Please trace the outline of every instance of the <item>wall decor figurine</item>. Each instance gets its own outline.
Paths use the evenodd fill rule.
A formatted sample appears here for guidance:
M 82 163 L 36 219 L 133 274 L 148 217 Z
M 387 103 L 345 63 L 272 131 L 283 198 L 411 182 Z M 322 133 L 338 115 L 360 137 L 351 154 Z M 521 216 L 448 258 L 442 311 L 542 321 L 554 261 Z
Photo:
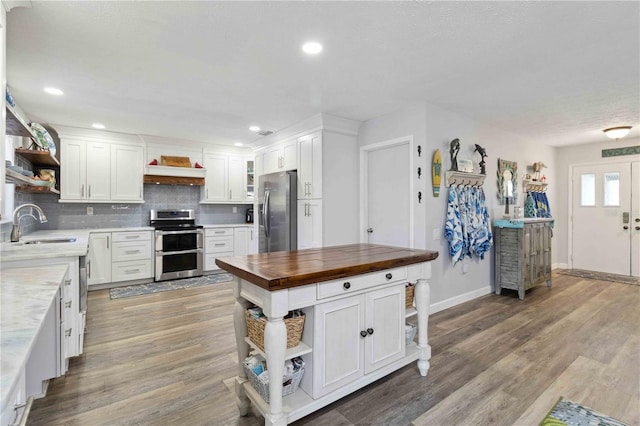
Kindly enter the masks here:
M 460 149 L 460 142 L 458 138 L 454 139 L 450 142 L 450 147 L 449 151 L 451 160 L 451 166 L 450 171 L 458 171 L 458 169 L 457 156 Z
M 546 165 L 542 162 L 537 162 L 533 163 L 532 168 L 534 173 L 533 180 L 536 181 L 540 181 L 541 177 L 540 175 L 543 168 L 546 168 Z
M 480 173 L 484 175 L 486 175 L 486 171 L 485 166 L 486 165 L 485 160 L 484 160 L 487 156 L 485 148 L 484 148 L 477 144 L 475 144 L 475 148 L 474 152 L 478 152 L 481 157 L 481 161 L 479 163 L 480 169 Z
M 439 197 L 440 191 L 441 182 L 442 164 L 440 150 L 436 149 L 433 156 L 432 165 L 432 175 L 433 197 Z

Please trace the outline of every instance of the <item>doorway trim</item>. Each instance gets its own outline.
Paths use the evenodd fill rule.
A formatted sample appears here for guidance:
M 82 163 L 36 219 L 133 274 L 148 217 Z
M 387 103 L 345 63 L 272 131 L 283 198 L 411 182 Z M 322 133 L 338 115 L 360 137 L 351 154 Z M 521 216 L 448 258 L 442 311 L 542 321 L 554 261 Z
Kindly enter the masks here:
M 414 240 L 415 202 L 413 170 L 414 170 L 414 143 L 413 134 L 401 137 L 366 145 L 360 147 L 360 243 L 366 243 L 367 239 L 365 226 L 366 226 L 368 214 L 368 196 L 367 192 L 368 172 L 368 156 L 370 152 L 386 148 L 407 144 L 409 147 L 407 160 L 410 174 L 408 193 L 409 201 L 409 248 L 414 248 Z

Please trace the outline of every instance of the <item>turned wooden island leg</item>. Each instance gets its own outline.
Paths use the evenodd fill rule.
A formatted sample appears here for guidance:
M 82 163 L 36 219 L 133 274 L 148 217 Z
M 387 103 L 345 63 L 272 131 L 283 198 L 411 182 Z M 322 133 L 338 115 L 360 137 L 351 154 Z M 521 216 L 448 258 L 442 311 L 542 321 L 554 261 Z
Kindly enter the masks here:
M 250 402 L 244 391 L 244 386 L 247 381 L 246 372 L 243 367 L 243 362 L 249 353 L 249 346 L 244 339 L 247 335 L 247 327 L 244 312 L 251 304 L 240 296 L 240 285 L 238 277 L 234 277 L 234 295 L 236 299 L 233 313 L 235 334 L 239 365 L 238 366 L 238 375 L 235 381 L 236 402 L 241 416 L 246 416 L 249 410 Z
M 430 299 L 430 287 L 426 279 L 418 279 L 415 288 L 415 297 L 418 320 L 418 346 L 420 353 L 417 363 L 421 376 L 426 376 L 430 366 L 429 361 L 431 357 L 431 349 L 428 343 L 428 322 Z
M 269 398 L 270 414 L 265 417 L 265 426 L 278 426 L 287 424 L 286 419 L 282 410 L 282 396 L 284 368 L 287 336 L 286 326 L 282 317 L 269 317 L 265 329 L 265 351 L 269 375 Z

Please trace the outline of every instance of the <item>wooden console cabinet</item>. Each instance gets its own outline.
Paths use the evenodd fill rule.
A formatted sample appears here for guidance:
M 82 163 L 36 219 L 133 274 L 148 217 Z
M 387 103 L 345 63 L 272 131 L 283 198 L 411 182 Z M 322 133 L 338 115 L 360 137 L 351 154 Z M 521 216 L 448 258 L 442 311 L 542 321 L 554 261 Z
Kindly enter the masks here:
M 495 268 L 495 292 L 499 295 L 504 288 L 518 291 L 519 299 L 524 299 L 525 291 L 539 283 L 546 282 L 547 286 L 551 288 L 551 244 L 553 219 L 525 219 L 516 221 L 502 220 L 494 220 Z
M 234 292 L 236 299 L 234 318 L 239 364 L 235 387 L 241 416 L 247 414 L 251 402 L 262 413 L 266 425 L 285 425 L 303 417 L 416 360 L 420 374 L 426 377 L 431 353 L 427 338 L 429 295 L 430 261 L 438 257 L 438 252 L 365 244 L 355 244 L 286 252 L 263 253 L 246 256 L 216 259 L 218 266 L 234 275 Z M 269 372 L 269 405 L 250 384 L 241 365 L 251 350 L 261 353 L 266 359 Z M 252 305 L 260 306 L 267 318 L 264 334 L 264 351 L 259 350 L 247 337 L 245 310 Z M 305 372 L 298 391 L 282 398 L 282 380 L 285 360 L 301 356 L 305 363 Z M 286 327 L 282 317 L 295 308 L 305 313 L 305 322 L 300 345 L 287 349 Z M 418 342 L 405 343 L 405 318 L 418 314 Z M 405 286 L 406 282 L 417 283 L 414 292 L 416 308 L 405 308 Z

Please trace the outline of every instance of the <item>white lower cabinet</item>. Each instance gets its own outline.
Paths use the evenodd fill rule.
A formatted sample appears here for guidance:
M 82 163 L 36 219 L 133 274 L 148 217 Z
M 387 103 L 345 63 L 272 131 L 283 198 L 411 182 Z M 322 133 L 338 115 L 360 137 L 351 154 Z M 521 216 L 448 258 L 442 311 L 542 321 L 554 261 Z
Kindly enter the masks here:
M 205 229 L 205 252 L 204 271 L 212 271 L 220 269 L 215 263 L 215 259 L 219 257 L 234 256 L 234 230 L 231 228 L 209 228 Z
M 404 304 L 404 284 L 398 285 L 317 305 L 315 309 L 315 322 L 313 372 L 313 398 L 317 398 L 339 389 L 365 375 L 404 357 L 405 353 Z
M 322 200 L 318 199 L 311 199 L 309 200 L 299 200 L 297 208 L 298 225 L 298 249 L 316 248 L 321 247 L 323 243 L 322 234 L 323 229 L 322 222 Z
M 99 233 L 91 233 L 89 239 L 88 263 L 87 268 L 87 281 L 89 287 L 94 285 L 103 284 L 111 282 L 111 232 L 101 232 Z
M 220 269 L 215 263 L 216 259 L 221 257 L 238 256 L 257 253 L 254 237 L 255 237 L 253 227 L 245 226 L 238 226 L 236 227 L 223 227 L 209 228 L 205 229 L 204 266 L 204 271 L 215 271 Z
M 152 231 L 120 231 L 116 232 L 105 232 L 91 233 L 89 240 L 89 252 L 88 281 L 89 287 L 104 284 L 148 279 L 153 277 L 153 262 Z

